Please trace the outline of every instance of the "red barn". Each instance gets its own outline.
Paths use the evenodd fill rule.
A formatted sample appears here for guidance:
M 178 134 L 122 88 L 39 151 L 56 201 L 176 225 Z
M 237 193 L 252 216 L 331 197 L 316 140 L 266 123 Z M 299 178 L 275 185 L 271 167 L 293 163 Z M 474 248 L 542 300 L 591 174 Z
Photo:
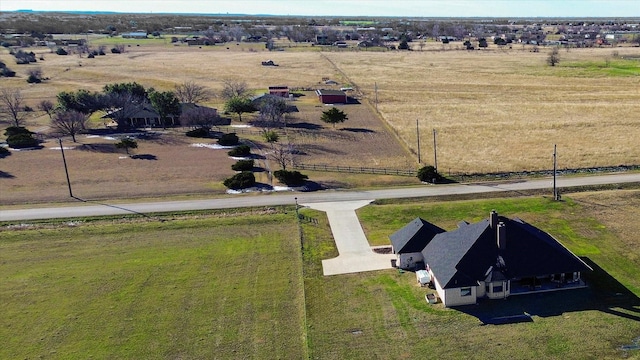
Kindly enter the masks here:
M 289 90 L 288 86 L 270 86 L 268 90 L 270 95 L 279 96 L 279 97 L 288 98 L 289 96 Z
M 338 90 L 333 90 L 317 89 L 316 92 L 318 96 L 320 101 L 325 104 L 342 103 L 346 103 L 348 102 L 346 93 L 342 91 Z

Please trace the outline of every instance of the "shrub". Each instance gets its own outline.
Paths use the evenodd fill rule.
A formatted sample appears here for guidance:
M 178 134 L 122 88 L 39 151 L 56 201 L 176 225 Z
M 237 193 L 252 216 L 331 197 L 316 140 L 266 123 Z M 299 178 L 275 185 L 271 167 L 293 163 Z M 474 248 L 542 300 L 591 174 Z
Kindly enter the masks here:
M 21 134 L 17 134 L 7 137 L 7 143 L 11 148 L 18 149 L 24 148 L 37 147 L 39 144 L 38 140 L 34 138 L 30 133 L 28 134 L 23 133 Z
M 0 69 L 0 76 L 9 77 L 14 77 L 16 73 L 16 72 L 11 70 L 7 67 Z
M 238 157 L 242 157 L 250 155 L 250 147 L 246 145 L 240 145 L 229 151 L 228 154 L 229 156 Z
M 111 51 L 111 53 L 118 54 L 122 53 L 121 52 L 121 50 L 116 48 L 112 48 Z
M 439 182 L 444 179 L 436 170 L 433 166 L 425 166 L 418 170 L 417 178 L 418 177 L 420 181 L 425 182 L 435 183 Z
M 289 186 L 298 186 L 304 184 L 305 180 L 309 178 L 307 175 L 302 174 L 298 171 L 279 170 L 274 172 L 274 175 L 280 182 Z
M 68 53 L 65 49 L 61 48 L 59 48 L 56 50 L 56 54 L 59 55 L 68 55 Z
M 198 128 L 186 132 L 186 136 L 191 137 L 201 138 L 205 138 L 209 137 L 209 129 L 207 128 Z
M 248 188 L 255 185 L 255 177 L 253 173 L 249 171 L 244 171 L 237 174 L 228 179 L 224 180 L 223 184 L 228 188 L 235 190 Z
M 254 161 L 255 160 L 252 159 L 248 160 L 239 160 L 234 164 L 231 167 L 232 170 L 237 171 L 250 171 L 253 169 L 254 165 Z
M 11 154 L 11 153 L 8 149 L 4 147 L 0 147 L 0 158 L 3 158 Z
M 9 137 L 20 134 L 26 134 L 30 135 L 34 134 L 24 127 L 12 126 L 11 126 L 5 129 L 5 131 L 4 136 Z
M 91 52 L 88 56 L 88 58 L 95 58 L 95 55 L 92 53 Z
M 30 83 L 41 83 L 42 81 L 41 79 L 36 76 L 32 74 L 28 76 L 27 82 Z
M 236 145 L 239 143 L 239 139 L 237 135 L 234 133 L 228 133 L 230 134 L 225 134 L 218 140 L 218 144 L 224 146 L 231 146 Z

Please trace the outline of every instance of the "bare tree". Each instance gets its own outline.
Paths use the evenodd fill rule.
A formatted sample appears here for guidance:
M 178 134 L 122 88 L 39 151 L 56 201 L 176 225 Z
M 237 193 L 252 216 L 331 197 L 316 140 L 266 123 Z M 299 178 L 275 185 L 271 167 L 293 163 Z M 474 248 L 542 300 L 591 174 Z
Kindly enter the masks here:
M 285 100 L 281 97 L 276 96 L 266 95 L 263 100 L 258 106 L 260 113 L 260 118 L 264 121 L 273 125 L 285 121 L 285 116 L 288 111 L 288 106 Z
M 51 123 L 55 133 L 59 136 L 72 136 L 73 143 L 77 141 L 75 135 L 86 129 L 86 124 L 88 120 L 88 116 L 80 112 L 72 110 L 65 111 L 56 113 L 53 118 Z
M 211 96 L 211 92 L 207 88 L 203 86 L 190 81 L 187 81 L 183 83 L 176 85 L 174 93 L 179 100 L 183 103 L 192 103 L 192 104 L 209 100 Z
M 27 71 L 27 74 L 28 78 L 27 82 L 32 83 L 38 83 L 42 82 L 43 74 L 41 68 L 32 68 Z
M 43 100 L 38 103 L 38 109 L 45 112 L 49 116 L 52 121 L 53 118 L 53 114 L 55 109 L 55 105 L 51 101 L 47 100 Z
M 560 58 L 558 48 L 556 47 L 555 46 L 549 54 L 547 59 L 547 63 L 551 66 L 554 66 L 560 62 Z
M 9 117 L 12 122 L 14 126 L 18 127 L 22 125 L 24 118 L 24 114 L 23 97 L 19 89 L 13 89 L 3 88 L 0 92 L 0 110 Z
M 130 125 L 126 122 L 139 110 L 143 100 L 142 98 L 129 92 L 110 92 L 103 96 L 102 96 L 100 100 L 102 108 L 107 112 L 107 116 L 117 123 L 118 130 L 126 129 Z
M 231 99 L 235 97 L 243 97 L 247 95 L 248 91 L 248 86 L 246 82 L 242 81 L 237 81 L 228 79 L 223 81 L 223 89 L 220 94 L 223 99 L 227 100 Z
M 214 109 L 206 107 L 195 107 L 185 111 L 181 114 L 179 119 L 182 126 L 186 126 L 196 128 L 210 128 L 213 126 L 220 125 L 220 118 L 217 114 L 217 111 Z
M 288 143 L 289 144 L 278 143 L 272 142 L 272 151 L 268 155 L 269 158 L 279 164 L 280 168 L 286 172 L 287 167 L 293 163 L 293 148 L 292 144 Z

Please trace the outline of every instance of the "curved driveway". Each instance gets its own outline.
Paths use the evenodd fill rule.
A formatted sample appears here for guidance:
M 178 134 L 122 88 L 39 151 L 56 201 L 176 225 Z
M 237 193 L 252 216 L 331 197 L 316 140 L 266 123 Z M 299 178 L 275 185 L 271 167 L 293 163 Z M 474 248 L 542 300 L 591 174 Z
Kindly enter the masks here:
M 300 203 L 335 202 L 344 201 L 421 197 L 511 191 L 521 191 L 535 189 L 548 189 L 551 194 L 552 178 L 541 179 L 515 182 L 474 184 L 431 185 L 363 191 L 352 191 L 330 190 L 311 193 L 259 194 L 230 195 L 229 197 L 214 199 L 137 203 L 113 205 L 96 202 L 81 202 L 76 206 L 40 208 L 9 210 L 0 210 L 0 221 L 18 221 L 40 219 L 112 215 L 139 213 L 147 214 L 159 212 L 218 209 L 241 207 L 252 207 L 282 205 L 291 205 L 295 203 L 295 198 Z M 599 176 L 558 178 L 557 183 L 558 188 L 580 186 L 640 182 L 640 173 L 629 173 Z

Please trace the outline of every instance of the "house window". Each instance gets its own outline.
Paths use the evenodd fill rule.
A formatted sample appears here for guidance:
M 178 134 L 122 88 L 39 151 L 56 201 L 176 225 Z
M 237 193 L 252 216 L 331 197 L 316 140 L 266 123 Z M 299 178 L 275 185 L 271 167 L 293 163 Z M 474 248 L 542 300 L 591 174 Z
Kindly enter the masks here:
M 493 287 L 493 293 L 498 293 L 503 292 L 503 286 L 501 285 L 496 285 L 494 286 Z
M 461 293 L 460 293 L 462 297 L 467 296 L 471 296 L 472 294 L 472 292 L 471 287 L 465 287 L 467 288 L 462 288 L 460 289 Z

